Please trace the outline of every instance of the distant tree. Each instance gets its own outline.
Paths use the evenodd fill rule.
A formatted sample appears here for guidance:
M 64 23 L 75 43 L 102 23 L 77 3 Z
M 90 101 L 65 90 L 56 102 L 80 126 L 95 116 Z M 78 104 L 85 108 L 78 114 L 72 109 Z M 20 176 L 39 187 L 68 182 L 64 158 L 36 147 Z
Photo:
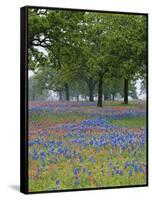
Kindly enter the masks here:
M 47 98 L 48 92 L 49 91 L 41 87 L 41 84 L 38 79 L 34 76 L 33 76 L 29 78 L 29 85 L 28 83 L 29 87 L 28 93 L 29 99 L 30 101 L 41 100 L 46 100 Z

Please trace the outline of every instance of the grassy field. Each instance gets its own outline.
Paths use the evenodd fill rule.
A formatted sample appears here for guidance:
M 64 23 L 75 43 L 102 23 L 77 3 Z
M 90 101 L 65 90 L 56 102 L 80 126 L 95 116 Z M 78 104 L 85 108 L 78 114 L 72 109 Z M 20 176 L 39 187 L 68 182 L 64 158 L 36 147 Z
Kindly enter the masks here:
M 115 120 L 110 121 L 112 122 L 112 124 L 122 127 L 135 128 L 144 128 L 146 125 L 146 118 L 144 117 L 140 117 L 140 116 L 138 117 L 131 118 L 127 118 Z
M 127 106 L 119 103 L 106 103 L 102 109 L 95 106 L 95 103 L 83 102 L 31 102 L 29 109 L 29 191 L 32 192 L 71 189 L 90 188 L 120 186 L 142 185 L 146 184 L 146 179 L 147 175 L 146 168 L 146 114 L 145 105 L 142 103 L 133 103 Z

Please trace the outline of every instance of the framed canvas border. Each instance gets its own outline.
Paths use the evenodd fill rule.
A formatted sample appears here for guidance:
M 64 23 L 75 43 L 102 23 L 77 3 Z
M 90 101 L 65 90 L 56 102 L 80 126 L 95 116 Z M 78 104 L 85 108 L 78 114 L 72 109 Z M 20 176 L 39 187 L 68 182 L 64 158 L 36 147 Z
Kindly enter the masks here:
M 125 12 L 115 11 L 92 10 L 85 9 L 71 8 L 69 8 L 49 7 L 37 6 L 25 6 L 20 9 L 20 192 L 26 194 L 45 193 L 75 191 L 90 190 L 113 189 L 137 187 L 141 187 L 148 186 L 149 167 L 148 166 L 148 132 L 148 13 Z M 61 190 L 49 191 L 41 191 L 29 192 L 28 189 L 28 9 L 30 9 L 31 8 L 50 9 L 50 10 L 81 11 L 95 12 L 106 13 L 117 13 L 122 14 L 141 15 L 145 15 L 146 17 L 147 35 L 146 33 L 147 41 L 146 45 L 147 45 L 146 51 L 147 49 L 146 58 L 147 62 L 146 69 L 147 67 L 146 82 L 146 128 L 147 126 L 146 134 L 147 138 L 146 153 L 146 159 L 147 163 L 146 167 L 147 173 L 146 180 L 146 184 L 140 185 L 115 186 L 107 187 L 90 188 L 72 189 Z
M 27 36 L 28 32 L 28 18 L 27 20 L 28 14 L 28 9 L 27 7 L 23 7 L 20 11 L 20 30 L 21 28 L 20 35 L 20 48 L 21 46 L 20 53 L 20 101 L 20 191 L 23 193 L 27 194 L 28 192 L 28 46 L 27 48 L 28 38 Z

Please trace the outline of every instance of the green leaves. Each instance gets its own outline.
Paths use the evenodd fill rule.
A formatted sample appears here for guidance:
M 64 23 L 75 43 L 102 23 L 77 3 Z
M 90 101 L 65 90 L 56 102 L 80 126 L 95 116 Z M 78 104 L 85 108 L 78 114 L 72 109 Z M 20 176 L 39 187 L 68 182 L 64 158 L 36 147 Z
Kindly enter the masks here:
M 114 78 L 119 79 L 120 77 L 130 79 L 145 77 L 146 75 L 146 63 L 147 65 L 146 48 L 147 37 L 146 30 L 146 18 L 144 15 L 118 14 L 74 11 L 54 10 L 29 9 L 28 21 L 29 39 L 28 43 L 29 49 L 29 68 L 44 78 L 43 70 L 52 76 L 51 80 L 46 77 L 47 86 L 54 90 L 60 88 L 64 88 L 65 84 L 79 83 L 80 78 L 82 82 L 87 83 L 91 80 L 95 84 L 101 75 L 104 80 Z

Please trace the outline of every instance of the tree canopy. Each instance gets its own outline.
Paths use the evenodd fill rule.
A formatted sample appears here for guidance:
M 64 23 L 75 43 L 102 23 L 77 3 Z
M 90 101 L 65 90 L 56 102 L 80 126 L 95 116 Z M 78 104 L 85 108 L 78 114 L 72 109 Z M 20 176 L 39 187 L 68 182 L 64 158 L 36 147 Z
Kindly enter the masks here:
M 97 105 L 102 107 L 103 95 L 105 100 L 110 99 L 114 100 L 116 95 L 119 93 L 124 99 L 124 103 L 128 103 L 128 95 L 137 98 L 135 86 L 135 80 L 140 79 L 142 80 L 144 85 L 146 78 L 147 57 L 146 52 L 147 38 L 146 15 L 124 14 L 109 13 L 89 12 L 80 11 L 60 10 L 38 9 L 29 9 L 28 26 L 28 48 L 29 70 L 33 70 L 34 74 L 35 83 L 39 84 L 41 91 L 46 90 L 52 90 L 58 92 L 61 100 L 64 95 L 67 101 L 74 97 L 78 100 L 80 95 L 89 98 L 89 101 L 94 101 L 94 97 L 97 97 Z

